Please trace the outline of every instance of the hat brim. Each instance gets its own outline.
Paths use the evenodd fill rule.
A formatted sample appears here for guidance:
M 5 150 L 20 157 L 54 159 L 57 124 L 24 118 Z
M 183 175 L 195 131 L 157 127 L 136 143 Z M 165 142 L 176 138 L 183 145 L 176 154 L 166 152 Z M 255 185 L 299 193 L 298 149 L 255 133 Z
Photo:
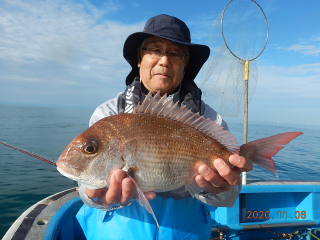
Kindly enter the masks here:
M 127 62 L 131 65 L 132 69 L 126 79 L 126 85 L 130 85 L 135 77 L 139 76 L 139 71 L 137 59 L 137 49 L 141 44 L 144 39 L 151 36 L 156 36 L 175 42 L 186 45 L 188 46 L 189 54 L 189 58 L 190 60 L 185 72 L 184 81 L 194 81 L 194 80 L 201 68 L 208 58 L 210 54 L 210 48 L 205 45 L 196 44 L 185 42 L 175 39 L 159 35 L 151 34 L 143 32 L 138 32 L 130 35 L 125 41 L 123 51 L 123 55 Z

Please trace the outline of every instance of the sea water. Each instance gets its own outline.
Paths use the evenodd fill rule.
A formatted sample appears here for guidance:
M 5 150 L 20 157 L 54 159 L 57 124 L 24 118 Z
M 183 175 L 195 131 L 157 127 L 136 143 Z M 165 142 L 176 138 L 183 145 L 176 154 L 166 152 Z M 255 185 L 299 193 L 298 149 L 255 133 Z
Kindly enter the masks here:
M 88 127 L 88 122 L 93 110 L 83 109 L 60 108 L 28 106 L 8 105 L 2 104 L 0 108 L 0 140 L 24 149 L 52 158 L 57 159 L 62 152 L 72 139 Z M 18 218 L 20 214 L 33 204 L 50 195 L 69 188 L 75 187 L 75 182 L 63 176 L 51 165 L 7 147 L 0 145 L 0 237 L 1 239 L 13 222 Z M 250 141 L 280 133 L 294 131 L 300 131 L 304 134 L 293 140 L 273 158 L 275 162 L 280 176 L 279 180 L 320 180 L 320 126 L 298 125 L 279 123 L 250 123 L 248 129 L 248 141 Z M 248 174 L 248 179 L 278 180 L 275 176 L 256 166 L 253 171 Z M 243 123 L 229 122 L 229 130 L 236 138 L 240 146 L 243 141 Z

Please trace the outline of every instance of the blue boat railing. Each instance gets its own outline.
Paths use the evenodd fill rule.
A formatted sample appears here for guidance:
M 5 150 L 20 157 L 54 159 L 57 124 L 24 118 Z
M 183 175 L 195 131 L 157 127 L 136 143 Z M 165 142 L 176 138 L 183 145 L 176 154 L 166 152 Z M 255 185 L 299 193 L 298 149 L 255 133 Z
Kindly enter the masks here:
M 228 233 L 229 236 L 238 236 L 230 239 L 249 239 L 260 234 L 265 234 L 267 229 L 277 229 L 277 232 L 286 233 L 290 234 L 294 230 L 303 228 L 308 230 L 320 227 L 320 182 L 275 181 L 274 182 L 266 181 L 254 181 L 242 187 L 241 193 L 235 204 L 232 208 L 218 208 L 211 212 L 213 223 L 213 232 Z M 219 236 L 217 233 L 212 236 Z M 240 231 L 243 234 L 239 235 Z

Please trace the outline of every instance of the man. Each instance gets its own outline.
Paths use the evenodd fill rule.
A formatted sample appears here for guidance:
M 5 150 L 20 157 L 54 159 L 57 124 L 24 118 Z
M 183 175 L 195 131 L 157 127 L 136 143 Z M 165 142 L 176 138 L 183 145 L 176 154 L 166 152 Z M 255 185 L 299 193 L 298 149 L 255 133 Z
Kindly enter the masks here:
M 90 119 L 90 125 L 103 118 L 112 115 L 132 112 L 134 107 L 141 102 L 149 91 L 153 94 L 159 91 L 163 94 L 167 93 L 176 102 L 178 101 L 194 112 L 198 112 L 205 117 L 217 122 L 227 130 L 227 125 L 218 114 L 201 100 L 201 92 L 194 82 L 194 79 L 209 56 L 210 50 L 207 46 L 191 43 L 189 28 L 179 19 L 166 15 L 158 15 L 148 20 L 143 31 L 132 34 L 127 39 L 124 45 L 124 56 L 133 69 L 126 78 L 127 89 L 116 97 L 99 106 Z M 221 206 L 231 207 L 240 193 L 240 172 L 245 171 L 250 171 L 253 167 L 252 163 L 237 155 L 232 155 L 229 160 L 235 167 L 231 169 L 222 159 L 215 159 L 214 164 L 216 171 L 202 164 L 198 169 L 199 173 L 195 178 L 196 183 L 204 190 L 193 198 L 183 189 L 162 193 L 149 192 L 145 194 L 151 205 L 159 222 L 165 239 L 209 239 L 211 231 L 211 220 L 208 205 L 216 207 Z M 79 212 L 77 217 L 88 239 L 158 239 L 159 232 L 151 215 L 136 202 L 131 201 L 136 191 L 133 183 L 121 169 L 116 169 L 111 176 L 109 188 L 90 190 L 80 186 L 79 190 L 81 198 L 90 207 L 84 206 Z

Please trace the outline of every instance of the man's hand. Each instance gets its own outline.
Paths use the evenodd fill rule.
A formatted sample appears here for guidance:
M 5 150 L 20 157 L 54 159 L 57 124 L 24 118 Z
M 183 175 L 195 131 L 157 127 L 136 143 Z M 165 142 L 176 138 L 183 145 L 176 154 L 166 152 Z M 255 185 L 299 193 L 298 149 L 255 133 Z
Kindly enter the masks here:
M 126 177 L 126 173 L 120 169 L 116 169 L 112 174 L 110 178 L 110 187 L 106 188 L 96 189 L 94 190 L 86 188 L 86 194 L 90 200 L 94 203 L 102 205 L 106 208 L 109 208 L 111 204 L 115 204 L 119 203 L 123 206 L 126 206 L 129 202 L 134 196 L 136 192 L 136 188 L 134 184 L 131 179 Z M 153 192 L 148 192 L 144 194 L 148 200 L 154 199 L 157 195 Z
M 198 171 L 200 175 L 196 175 L 195 179 L 198 185 L 206 191 L 217 194 L 226 191 L 228 191 L 231 185 L 234 186 L 240 183 L 241 181 L 240 175 L 243 171 L 247 172 L 253 170 L 253 164 L 250 160 L 246 160 L 244 157 L 234 154 L 229 157 L 229 162 L 236 167 L 231 168 L 220 158 L 214 160 L 214 165 L 217 171 L 216 172 L 206 165 L 199 166 Z

